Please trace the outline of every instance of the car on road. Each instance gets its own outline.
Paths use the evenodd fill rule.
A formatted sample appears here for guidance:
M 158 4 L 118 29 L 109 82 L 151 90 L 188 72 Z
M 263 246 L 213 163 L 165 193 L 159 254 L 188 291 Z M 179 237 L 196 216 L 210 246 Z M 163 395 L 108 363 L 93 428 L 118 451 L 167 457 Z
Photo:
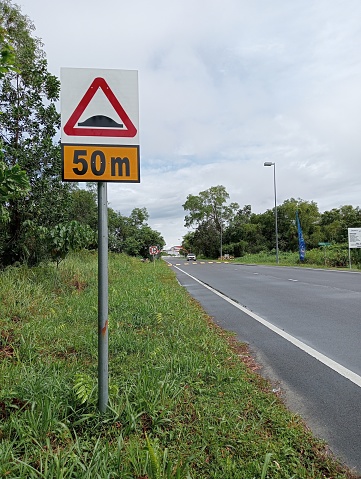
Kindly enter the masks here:
M 190 252 L 187 256 L 187 261 L 196 261 L 196 255 L 191 253 Z

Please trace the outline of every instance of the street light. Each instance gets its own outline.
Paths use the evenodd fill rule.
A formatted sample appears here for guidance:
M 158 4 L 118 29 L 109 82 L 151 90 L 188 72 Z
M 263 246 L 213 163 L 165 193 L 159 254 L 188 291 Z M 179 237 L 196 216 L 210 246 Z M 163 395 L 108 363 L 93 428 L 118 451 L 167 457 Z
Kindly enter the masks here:
M 275 224 L 276 244 L 276 262 L 278 265 L 279 261 L 278 242 L 278 233 L 277 208 L 277 204 L 276 185 L 276 166 L 275 162 L 264 162 L 264 166 L 273 166 L 274 168 L 274 190 L 275 210 Z
M 222 260 L 222 232 L 223 234 L 222 229 L 222 206 L 221 204 L 220 215 L 220 250 L 221 262 Z

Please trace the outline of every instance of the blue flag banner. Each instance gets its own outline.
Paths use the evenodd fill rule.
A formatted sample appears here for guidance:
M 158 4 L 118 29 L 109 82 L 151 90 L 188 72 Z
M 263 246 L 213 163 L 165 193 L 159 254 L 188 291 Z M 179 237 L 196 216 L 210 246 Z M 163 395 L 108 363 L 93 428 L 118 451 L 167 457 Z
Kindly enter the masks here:
M 306 245 L 304 240 L 302 231 L 299 219 L 298 212 L 297 210 L 296 213 L 296 218 L 298 234 L 299 253 L 299 257 L 302 262 L 305 258 L 306 250 Z

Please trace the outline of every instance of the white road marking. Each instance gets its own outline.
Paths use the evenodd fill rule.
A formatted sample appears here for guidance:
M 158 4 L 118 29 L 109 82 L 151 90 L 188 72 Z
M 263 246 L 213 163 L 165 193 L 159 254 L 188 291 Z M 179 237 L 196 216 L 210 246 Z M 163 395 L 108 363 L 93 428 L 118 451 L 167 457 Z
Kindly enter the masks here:
M 243 312 L 288 341 L 317 360 L 360 387 L 361 387 L 361 376 L 346 368 L 340 364 L 299 340 L 256 314 L 248 310 L 244 307 L 234 301 L 191 275 L 178 268 L 177 268 L 192 279 L 211 291 Z
M 296 279 L 287 279 L 290 281 L 294 282 L 298 282 L 298 280 Z

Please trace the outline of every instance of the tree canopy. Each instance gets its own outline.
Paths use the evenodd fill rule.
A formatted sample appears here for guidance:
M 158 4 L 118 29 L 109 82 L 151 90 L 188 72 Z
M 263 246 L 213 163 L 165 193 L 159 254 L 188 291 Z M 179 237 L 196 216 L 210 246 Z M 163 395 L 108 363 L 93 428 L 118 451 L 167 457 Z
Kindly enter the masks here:
M 189 251 L 208 257 L 217 257 L 220 253 L 221 231 L 223 253 L 238 256 L 242 256 L 247 253 L 255 253 L 271 251 L 275 248 L 275 210 L 271 209 L 259 214 L 252 213 L 251 205 L 245 205 L 242 209 L 235 203 L 225 204 L 230 197 L 224 186 L 217 186 L 201 192 L 197 195 L 188 195 L 186 201 L 183 206 L 186 211 L 185 222 L 185 227 L 193 227 L 193 231 L 186 234 L 183 239 L 184 250 Z M 347 240 L 347 228 L 354 227 L 361 227 L 361 208 L 347 205 L 320 213 L 318 206 L 314 201 L 290 198 L 277 207 L 279 251 L 288 252 L 298 251 L 298 234 L 296 220 L 296 212 L 298 212 L 304 239 L 308 249 L 317 248 L 320 242 L 328 242 L 332 244 L 345 244 Z
M 57 138 L 60 126 L 60 116 L 56 108 L 59 98 L 60 82 L 57 77 L 48 72 L 47 61 L 41 40 L 33 36 L 35 28 L 31 20 L 19 8 L 8 0 L 0 0 L 0 216 L 2 227 L 0 231 L 0 267 L 22 261 L 32 265 L 51 257 L 58 262 L 69 250 L 83 246 L 96 247 L 97 213 L 97 198 L 92 184 L 85 190 L 79 188 L 77 183 L 62 183 L 62 168 L 60 144 Z M 164 245 L 164 241 L 160 234 L 149 227 L 146 222 L 149 217 L 146 208 L 135 208 L 128 219 L 109 207 L 109 246 L 115 251 L 136 255 L 146 256 L 150 244 Z

